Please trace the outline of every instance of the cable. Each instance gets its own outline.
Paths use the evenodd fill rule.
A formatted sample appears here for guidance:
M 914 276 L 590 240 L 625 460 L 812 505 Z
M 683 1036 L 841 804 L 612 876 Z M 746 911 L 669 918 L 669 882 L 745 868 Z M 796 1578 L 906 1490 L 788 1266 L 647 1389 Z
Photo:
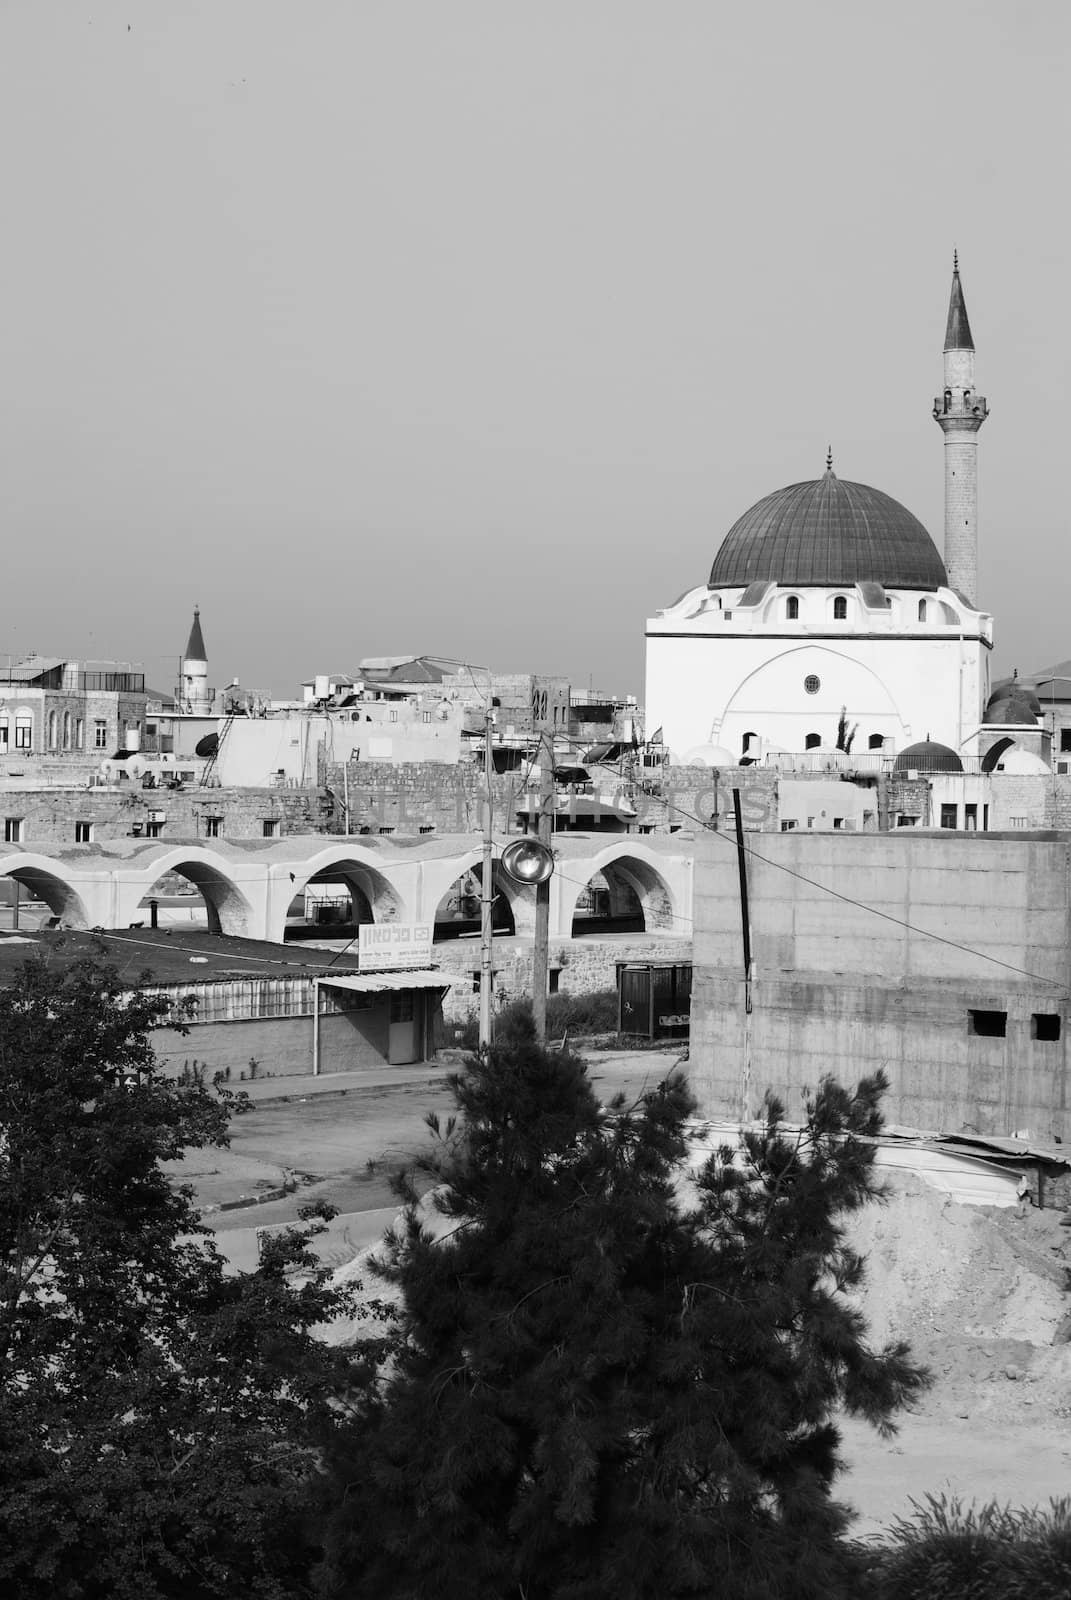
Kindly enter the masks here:
M 839 900 L 919 935 L 943 944 L 983 961 L 987 961 L 1033 981 L 1064 989 L 1067 985 L 1007 962 L 955 940 L 921 927 L 835 889 L 783 864 L 762 855 L 749 844 L 748 851 L 755 859 Z M 709 824 L 694 814 L 663 798 L 661 803 L 668 809 L 676 812 L 707 832 L 724 841 L 729 848 L 736 850 L 736 841 L 720 830 L 712 829 Z

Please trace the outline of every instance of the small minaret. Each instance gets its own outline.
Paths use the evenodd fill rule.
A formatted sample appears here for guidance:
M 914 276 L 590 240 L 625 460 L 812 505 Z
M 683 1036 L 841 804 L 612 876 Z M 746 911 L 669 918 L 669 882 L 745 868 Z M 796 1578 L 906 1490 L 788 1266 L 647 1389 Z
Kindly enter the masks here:
M 988 413 L 987 400 L 976 392 L 974 375 L 975 351 L 965 305 L 958 266 L 958 253 L 954 253 L 954 267 L 944 349 L 944 392 L 934 403 L 934 416 L 944 434 L 945 480 L 945 563 L 949 585 L 975 607 L 977 603 L 977 558 L 978 536 L 977 505 L 977 434 Z
M 192 626 L 181 666 L 180 698 L 182 710 L 194 714 L 210 715 L 212 709 L 211 696 L 207 683 L 208 669 L 205 649 L 200 621 L 199 608 L 195 606 Z

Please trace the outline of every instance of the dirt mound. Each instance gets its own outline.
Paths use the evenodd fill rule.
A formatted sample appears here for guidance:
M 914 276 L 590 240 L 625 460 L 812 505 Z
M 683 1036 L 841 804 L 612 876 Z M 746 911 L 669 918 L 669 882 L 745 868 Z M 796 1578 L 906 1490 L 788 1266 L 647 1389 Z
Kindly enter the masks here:
M 867 1207 L 851 1224 L 851 1242 L 867 1259 L 867 1280 L 859 1301 L 869 1323 L 874 1344 L 904 1337 L 934 1374 L 934 1386 L 923 1402 L 926 1414 L 976 1418 L 994 1422 L 1029 1419 L 1062 1427 L 1071 1410 L 1071 1345 L 1066 1344 L 1071 1298 L 1067 1289 L 1071 1264 L 1071 1233 L 1055 1211 L 1004 1209 L 960 1205 L 916 1176 L 882 1173 L 886 1202 Z

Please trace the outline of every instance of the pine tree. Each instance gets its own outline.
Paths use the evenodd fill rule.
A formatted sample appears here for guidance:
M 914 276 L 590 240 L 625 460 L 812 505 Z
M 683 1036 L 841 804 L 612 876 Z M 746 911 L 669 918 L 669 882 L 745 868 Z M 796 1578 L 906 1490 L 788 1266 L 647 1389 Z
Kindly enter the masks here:
M 399 1339 L 377 1387 L 365 1393 L 342 1437 L 327 1453 L 331 1500 L 322 1593 L 382 1600 L 593 1600 L 716 1595 L 732 1600 L 845 1596 L 853 1592 L 846 1512 L 834 1499 L 840 1406 L 890 1432 L 892 1416 L 926 1381 L 902 1344 L 874 1353 L 844 1292 L 860 1283 L 863 1265 L 845 1244 L 841 1219 L 873 1196 L 871 1139 L 880 1127 L 881 1074 L 850 1092 L 823 1082 L 799 1131 L 786 1130 L 776 1100 L 740 1152 L 722 1148 L 706 1162 L 694 1183 L 685 1182 L 692 1098 L 681 1076 L 672 1076 L 633 1106 L 600 1107 L 578 1057 L 542 1050 L 526 1019 L 453 1082 L 459 1117 L 439 1129 L 423 1172 L 436 1180 L 434 1230 L 411 1185 L 404 1220 L 389 1239 L 380 1267 L 404 1297 Z
M 171 1182 L 159 1165 L 191 1148 L 225 1144 L 234 1098 L 166 1080 L 157 1070 L 148 1034 L 167 1007 L 95 961 L 76 964 L 61 974 L 38 959 L 0 994 L 0 1590 L 26 1600 L 206 1600 L 210 1596 L 270 1600 L 306 1593 L 315 1552 L 305 1506 L 308 1481 L 316 1466 L 312 1439 L 328 1427 L 329 1401 L 342 1376 L 339 1358 L 314 1336 L 315 1326 L 339 1308 L 296 1233 L 271 1246 L 257 1272 L 229 1276 L 193 1209 L 190 1192 Z

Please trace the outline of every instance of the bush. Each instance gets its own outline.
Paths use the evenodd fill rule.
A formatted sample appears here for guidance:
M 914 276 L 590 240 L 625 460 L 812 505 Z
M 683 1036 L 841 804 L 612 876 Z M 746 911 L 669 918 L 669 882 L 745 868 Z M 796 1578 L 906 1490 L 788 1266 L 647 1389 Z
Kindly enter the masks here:
M 587 994 L 559 994 L 548 996 L 546 1018 L 547 1037 L 555 1040 L 566 1034 L 573 1039 L 594 1034 L 616 1033 L 618 1028 L 618 995 L 616 989 L 606 989 Z M 474 1010 L 463 1023 L 455 1023 L 448 1029 L 450 1045 L 467 1050 L 476 1050 L 479 1044 L 479 1028 L 478 1011 Z M 496 1033 L 511 1026 L 520 1014 L 531 1009 L 528 999 L 519 999 L 496 1009 L 494 1023 Z
M 1053 1500 L 1047 1509 L 1002 1507 L 996 1502 L 964 1506 L 958 1498 L 940 1495 L 916 1503 L 913 1517 L 896 1521 L 889 1531 L 889 1543 L 876 1551 L 875 1600 L 990 1600 L 1065 1600 L 1071 1592 L 1071 1499 Z

